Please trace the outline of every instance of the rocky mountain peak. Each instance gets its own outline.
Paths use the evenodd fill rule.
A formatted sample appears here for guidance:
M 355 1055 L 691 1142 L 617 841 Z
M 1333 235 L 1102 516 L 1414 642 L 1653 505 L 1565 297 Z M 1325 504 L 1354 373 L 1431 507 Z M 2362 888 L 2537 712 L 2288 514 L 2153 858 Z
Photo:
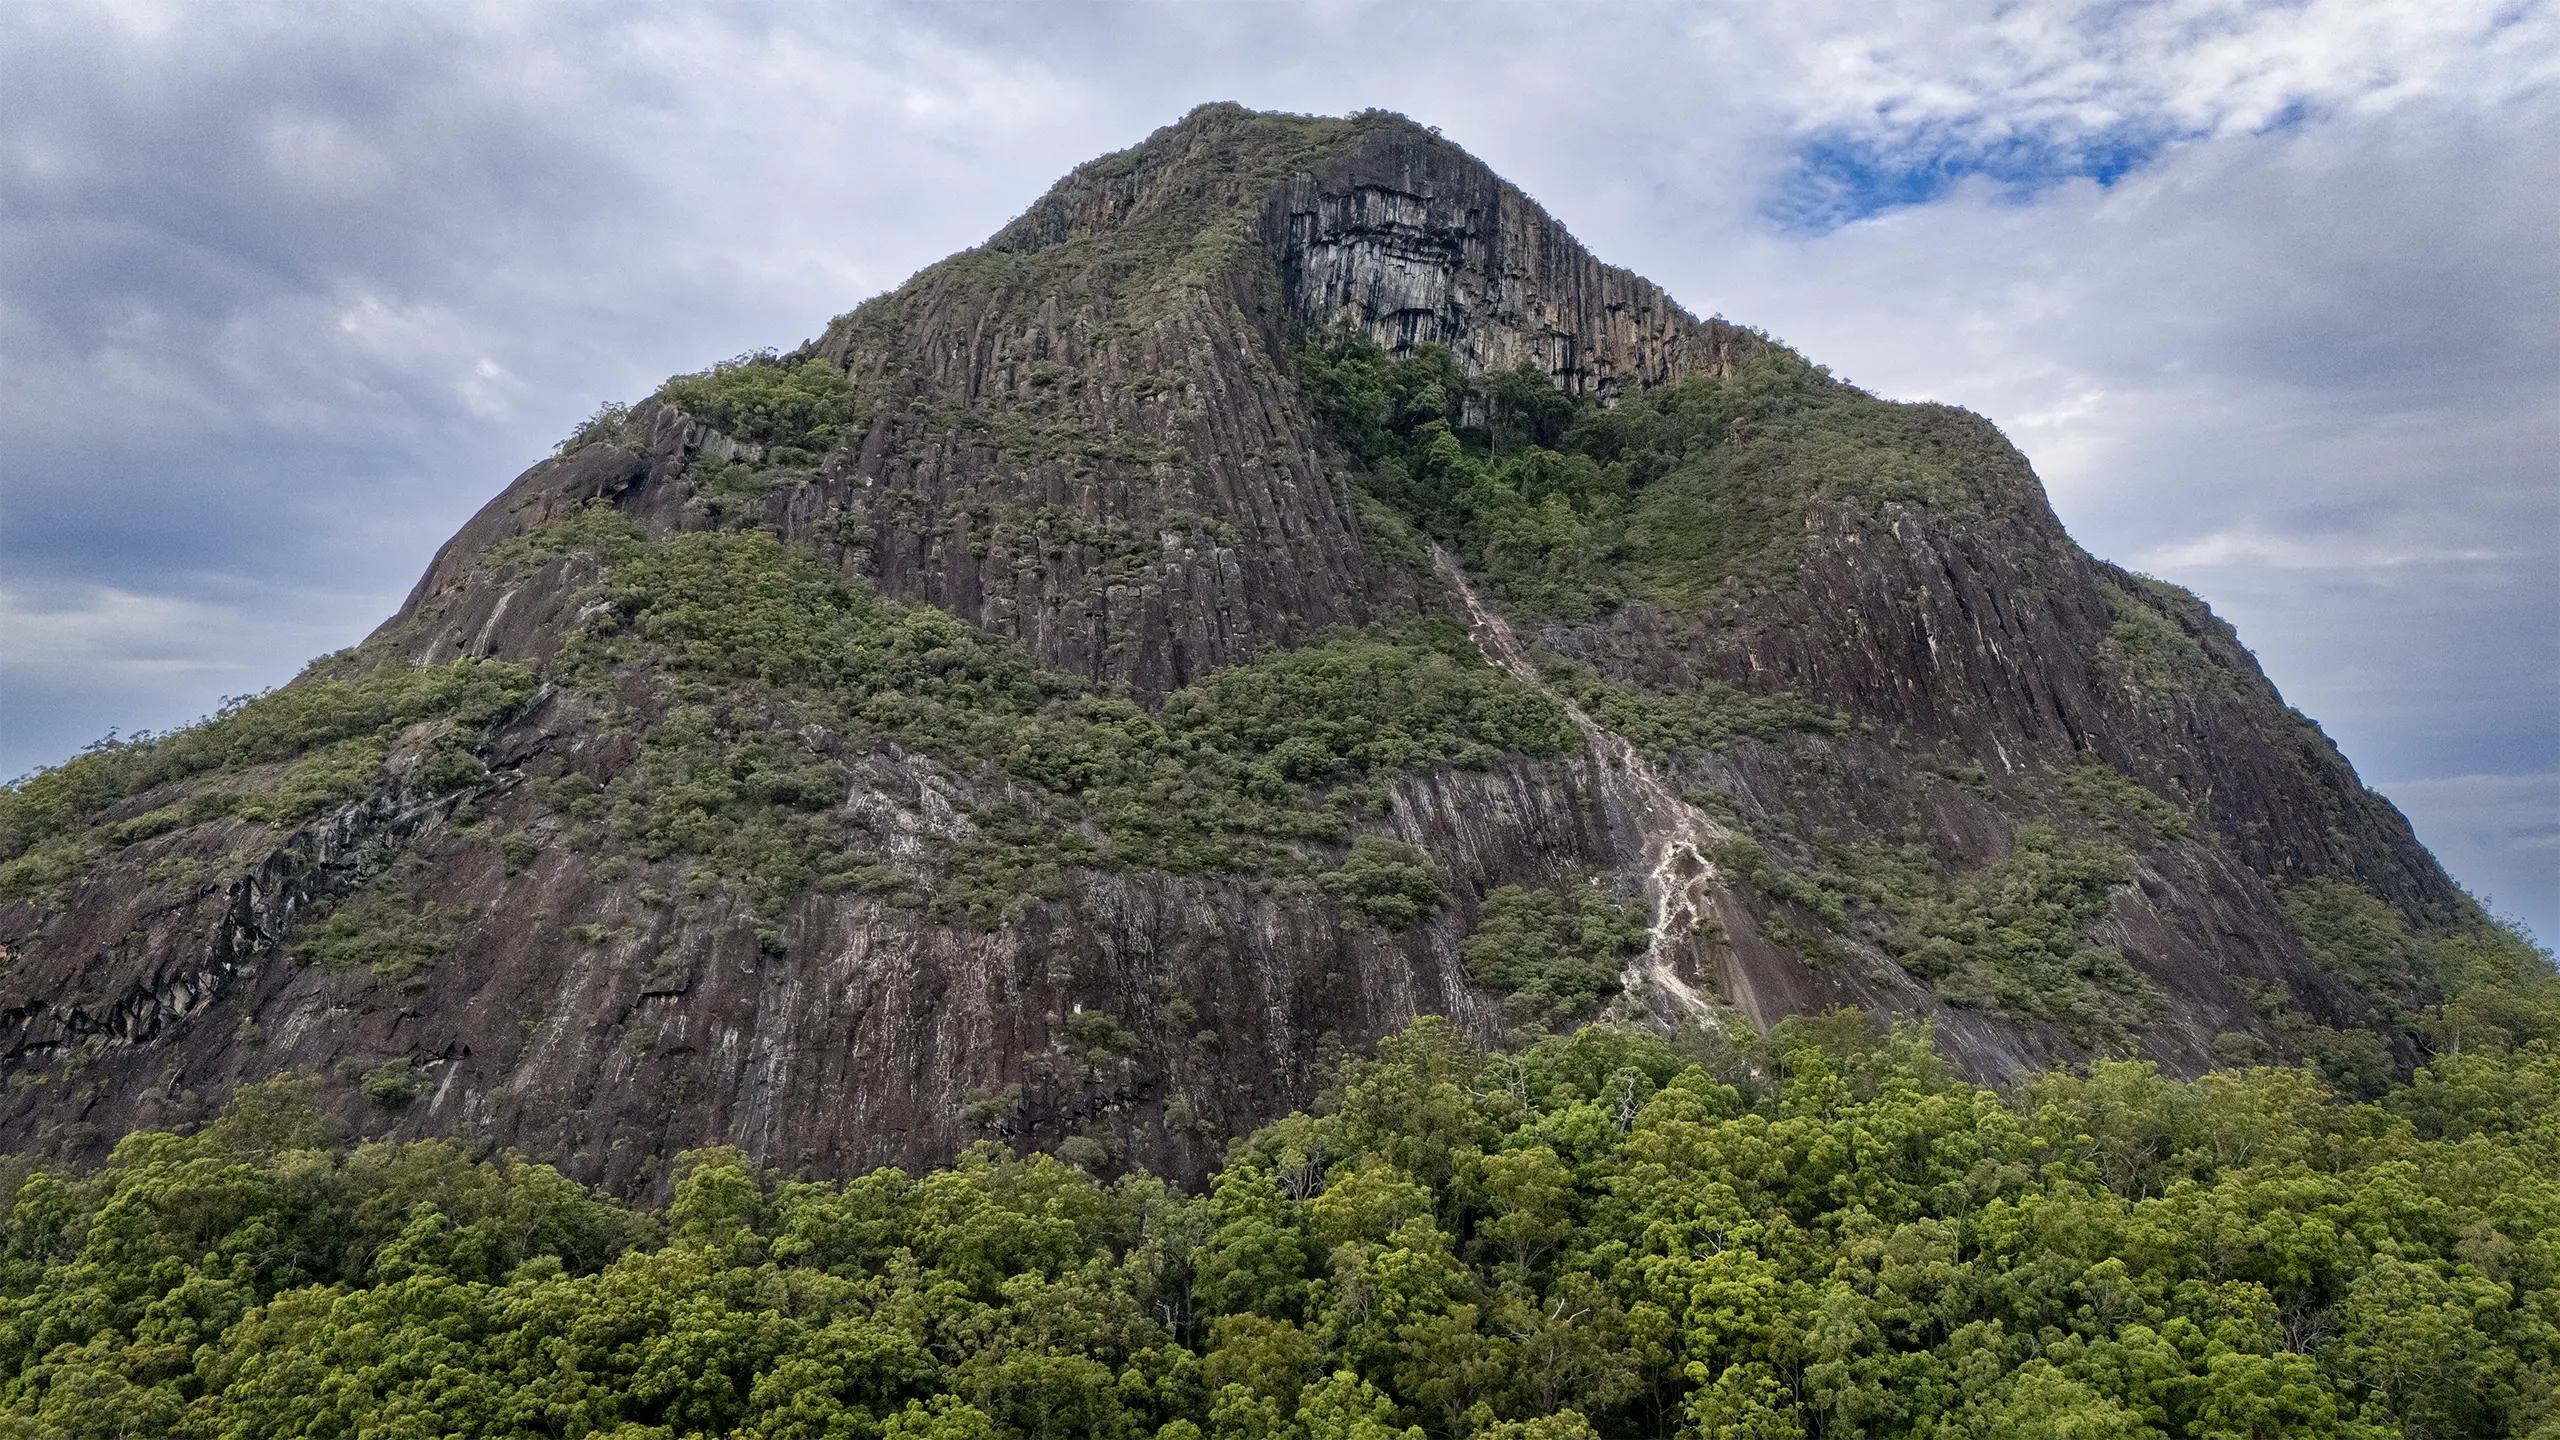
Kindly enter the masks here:
M 1314 334 L 1349 326 L 1397 355 L 1429 343 L 1445 346 L 1475 374 L 1533 365 L 1568 393 L 1608 397 L 1623 389 L 1668 383 L 1695 369 L 1727 367 L 1751 344 L 1747 333 L 1719 322 L 1700 322 L 1650 281 L 1597 260 L 1541 207 L 1462 148 L 1400 115 L 1371 110 L 1342 120 L 1266 115 L 1221 103 L 1203 106 L 1135 148 L 1079 168 L 988 244 L 990 251 L 1031 252 L 1080 240 L 1103 243 L 1140 236 L 1169 253 L 1248 237 L 1278 271 L 1284 320 Z
M 478 1135 L 626 1191 L 660 1187 L 677 1152 L 717 1142 L 802 1174 L 941 1160 L 980 1138 L 1197 1175 L 1231 1135 L 1308 1099 L 1332 1057 L 1429 1012 L 1487 1040 L 1596 1019 L 1734 1029 L 1845 1004 L 1932 1023 L 1950 1060 L 1978 1076 L 2135 1051 L 2190 1072 L 2232 1057 L 2305 1055 L 2350 1075 L 2412 1062 L 2445 938 L 2474 934 L 2478 912 L 2198 599 L 2091 559 L 2061 531 L 2026 460 L 1981 416 L 1867 396 L 1762 335 L 1689 313 L 1647 280 L 1598 262 L 1541 208 L 1455 145 L 1393 114 L 1306 118 L 1212 106 L 1069 175 L 996 236 L 841 316 L 811 345 L 721 363 L 597 417 L 483 508 L 367 645 L 193 731 L 87 755 L 10 791 L 0 807 L 1 1135 L 10 1147 L 86 1155 L 137 1123 L 189 1123 L 278 1070 L 319 1075 L 343 1120 L 370 1133 Z

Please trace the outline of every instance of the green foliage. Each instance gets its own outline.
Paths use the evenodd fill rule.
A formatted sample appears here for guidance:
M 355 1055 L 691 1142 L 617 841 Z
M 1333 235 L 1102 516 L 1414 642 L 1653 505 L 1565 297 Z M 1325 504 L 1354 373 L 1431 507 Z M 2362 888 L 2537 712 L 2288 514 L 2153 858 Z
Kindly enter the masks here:
M 2040 825 L 2020 829 L 2008 856 L 1971 874 L 1951 876 L 1917 844 L 1838 844 L 1822 846 L 1817 860 L 1778 864 L 1758 841 L 1740 836 L 1717 846 L 1710 857 L 1721 870 L 1802 911 L 1821 927 L 1809 933 L 1780 919 L 1766 922 L 1765 934 L 1819 962 L 1836 957 L 1835 936 L 1864 935 L 1954 1004 L 1987 1009 L 2022 1022 L 2048 1024 L 2085 1045 L 2123 1047 L 2159 1012 L 2157 991 L 2117 950 L 2088 940 L 2088 928 L 2108 915 L 2116 888 L 2133 880 L 2130 857 L 2113 842 L 2072 840 Z M 2131 805 L 2110 785 L 2099 793 L 2112 805 Z M 2156 806 L 2166 804 L 2124 781 Z
M 56 836 L 47 838 L 0 865 L 0 898 L 17 898 L 56 891 L 83 876 L 100 856 L 100 847 L 93 837 Z
M 1429 538 L 1454 548 L 1495 595 L 1522 610 L 1579 618 L 1614 604 L 1624 593 L 1614 565 L 1622 558 L 1627 489 L 1624 479 L 1582 454 L 1558 450 L 1575 415 L 1590 407 L 1561 394 L 1534 367 L 1480 381 L 1469 378 L 1445 346 L 1425 345 L 1409 357 L 1393 359 L 1366 337 L 1347 334 L 1301 350 L 1300 373 L 1305 392 L 1364 466 L 1364 485 Z M 1467 426 L 1471 409 L 1482 412 L 1484 426 Z
M 359 797 L 382 782 L 383 760 L 393 740 L 420 722 L 439 721 L 448 733 L 421 779 L 432 789 L 455 782 L 450 760 L 523 703 L 535 685 L 529 666 L 465 659 L 438 667 L 383 667 L 342 679 L 328 677 L 345 662 L 333 656 L 282 689 L 230 702 L 216 715 L 175 733 L 103 740 L 61 766 L 44 768 L 0 790 L 0 895 L 23 894 L 71 880 L 99 855 L 151 836 L 228 815 L 289 826 Z M 111 817 L 154 792 L 164 802 L 137 817 L 115 822 Z
M 246 1088 L 201 1135 L 134 1134 L 86 1177 L 13 1162 L 0 1197 L 0 1419 L 28 1434 L 265 1437 L 371 1434 L 937 1437 L 1018 1440 L 1054 1434 L 1588 1440 L 1597 1435 L 2528 1436 L 2560 1419 L 2560 1060 L 2548 1029 L 2440 1057 L 2374 1103 L 2342 1101 L 2304 1071 L 2252 1068 L 2180 1082 L 2128 1061 L 1986 1091 L 1952 1077 L 1920 1034 L 1840 1014 L 1787 1021 L 1772 1037 L 1681 1041 L 1603 1025 L 1488 1057 L 1430 1018 L 1344 1068 L 1330 1105 L 1242 1138 L 1200 1195 L 982 1146 L 946 1170 L 786 1182 L 731 1149 L 680 1156 L 670 1204 L 639 1214 L 596 1200 L 545 1167 L 434 1142 L 327 1152 L 303 1076 Z M 2545 963 L 2455 999 L 2521 1015 L 2556 981 Z
M 520 873 L 530 865 L 540 852 L 540 843 L 532 836 L 515 831 L 499 838 L 495 845 L 507 874 L 511 875 Z
M 1449 898 L 1439 873 L 1426 856 L 1409 846 L 1377 837 L 1365 836 L 1356 839 L 1342 865 L 1320 876 L 1321 887 L 1338 897 L 1348 911 L 1389 930 L 1408 928 L 1445 906 Z
M 2100 649 L 2099 661 L 2108 675 L 2124 686 L 2153 697 L 2229 693 L 2238 682 L 2230 670 L 2214 661 L 2196 632 L 2210 622 L 2210 613 L 2199 598 L 2179 587 L 2144 576 L 2128 576 L 2126 585 L 2101 579 L 2100 590 L 2111 616 L 2110 636 Z
M 2350 881 L 2324 877 L 2288 888 L 2281 897 L 2286 916 L 2313 962 L 2363 1000 L 2374 1021 L 2385 1025 L 2399 1021 L 2436 997 L 2438 968 L 2431 944 L 2413 931 L 2401 913 Z
M 1061 1026 L 1067 1045 L 1088 1064 L 1097 1065 L 1129 1056 L 1138 1048 L 1135 1036 L 1114 1016 L 1104 1011 L 1079 1009 L 1066 1017 Z
M 2064 795 L 2083 816 L 2114 836 L 2135 840 L 2187 838 L 2193 827 L 2186 811 L 2103 761 L 2092 760 L 2062 772 L 2061 781 Z
M 1348 840 L 1352 821 L 1376 808 L 1380 781 L 1442 764 L 1479 768 L 1504 755 L 1561 755 L 1580 746 L 1562 706 L 1486 664 L 1453 625 L 1334 636 L 1209 674 L 1153 712 L 1036 665 L 1024 651 L 937 609 L 889 602 L 769 535 L 698 532 L 650 543 L 598 507 L 506 546 L 499 563 L 522 565 L 583 551 L 604 562 L 607 609 L 563 645 L 557 673 L 602 695 L 620 695 L 616 677 L 635 664 L 673 676 L 678 704 L 632 717 L 642 736 L 637 761 L 607 782 L 600 797 L 612 841 L 647 859 L 685 858 L 748 891 L 772 927 L 787 899 L 813 884 L 905 895 L 909 883 L 844 810 L 851 765 L 870 755 L 921 755 L 962 776 L 999 782 L 1004 801 L 967 812 L 965 834 L 944 844 L 945 872 L 919 888 L 939 916 L 991 922 L 1030 898 L 1061 896 L 1068 869 L 1133 865 L 1191 873 L 1315 875 L 1322 847 Z M 1362 851 L 1332 881 L 1364 916 L 1392 925 L 1437 906 L 1418 882 Z
M 1832 931 L 1844 931 L 1852 925 L 1848 902 L 1853 898 L 1879 903 L 1889 895 L 1908 900 L 1926 893 L 1926 878 L 1935 876 L 1923 857 L 1923 886 L 1907 892 L 1891 891 L 1850 879 L 1828 865 L 1806 872 L 1773 863 L 1764 846 L 1747 836 L 1737 835 L 1714 846 L 1708 858 L 1724 873 L 1753 885 L 1771 898 L 1806 909 Z M 1799 940 L 1818 946 L 1814 938 L 1799 936 Z
M 1619 992 L 1626 960 L 1644 951 L 1650 938 L 1647 914 L 1641 904 L 1622 904 L 1595 887 L 1578 887 L 1561 891 L 1506 885 L 1485 896 L 1475 931 L 1460 952 L 1468 974 L 1479 984 L 1503 996 L 1513 1016 L 1531 1024 L 1556 1026 L 1582 1015 Z
M 779 356 L 764 350 L 721 362 L 707 370 L 669 379 L 658 392 L 658 399 L 700 419 L 734 439 L 761 448 L 772 464 L 807 465 L 848 436 L 857 421 L 856 395 L 846 374 L 834 365 L 814 356 Z
M 1348 333 L 1300 350 L 1301 386 L 1364 467 L 1363 486 L 1424 539 L 1451 547 L 1488 591 L 1517 612 L 1585 618 L 1634 593 L 1667 594 L 1682 587 L 1646 586 L 1630 526 L 1656 522 L 1666 551 L 1692 543 L 1695 523 L 1671 524 L 1652 494 L 1662 471 L 1679 469 L 1684 446 L 1718 444 L 1740 415 L 1705 399 L 1670 422 L 1649 409 L 1657 400 L 1634 396 L 1607 413 L 1561 393 L 1535 367 L 1470 379 L 1445 347 L 1427 344 L 1398 360 L 1364 337 Z M 1648 752 L 1724 747 L 1737 739 L 1840 730 L 1841 718 L 1788 695 L 1752 695 L 1714 681 L 1689 694 L 1670 695 L 1610 682 L 1578 663 L 1554 659 L 1542 667 L 1547 684 Z M 1738 557 L 1766 546 L 1760 536 L 1727 545 Z M 1718 427 L 1713 438 L 1690 434 L 1683 425 Z M 1691 557 L 1715 558 L 1713 545 Z
M 1163 723 L 1174 733 L 1227 754 L 1256 757 L 1292 781 L 1311 782 L 1406 772 L 1438 764 L 1480 767 L 1503 754 L 1557 755 L 1579 748 L 1579 736 L 1555 703 L 1485 663 L 1454 625 L 1420 627 L 1391 641 L 1351 636 L 1217 671 L 1166 701 Z
M 1366 338 L 1345 333 L 1300 351 L 1303 390 L 1364 468 L 1363 485 L 1427 537 L 1451 548 L 1505 605 L 1527 613 L 1582 619 L 1631 596 L 1690 603 L 1728 579 L 1787 568 L 1807 504 L 1822 499 L 1874 510 L 1891 503 L 1960 508 L 2025 481 L 2024 464 L 1989 425 L 1948 407 L 1891 404 L 1861 392 L 1765 339 L 1732 374 L 1691 376 L 1678 386 L 1623 396 L 1607 411 L 1561 393 L 1535 368 L 1469 378 L 1444 347 L 1426 346 L 1394 359 Z
M 2158 1014 L 2158 993 L 2117 951 L 2089 941 L 2086 929 L 2109 913 L 2114 889 L 2131 881 L 2132 871 L 2122 851 L 2106 845 L 2074 841 L 2038 826 L 2021 829 L 2008 856 L 1936 893 L 1907 899 L 1890 944 L 1900 962 L 1954 1003 L 1984 1008 L 2023 1021 L 2049 1023 L 2085 1044 L 2127 1044 L 2135 1029 Z
M 368 1101 L 387 1109 L 395 1109 L 405 1106 L 418 1095 L 423 1087 L 423 1075 L 410 1061 L 403 1059 L 388 1062 L 367 1071 L 360 1078 L 358 1088 Z
M 2552 981 L 2552 955 L 2514 926 L 2482 918 L 2432 937 L 2435 990 L 2444 998 L 2419 1012 L 2415 1024 L 2439 1052 L 2455 1055 L 2482 1048 L 2501 1052 L 2535 1036 L 2560 1035 L 2560 984 Z
M 606 402 L 555 448 L 555 454 L 565 458 L 591 446 L 637 449 L 642 439 L 631 416 L 631 406 L 618 402 Z
M 836 811 L 845 783 L 841 770 L 787 732 L 776 734 L 761 709 L 714 710 L 700 705 L 679 705 L 647 730 L 638 758 L 607 790 L 611 835 L 642 858 L 695 857 L 712 873 L 746 884 L 754 898 L 773 910 L 815 881 L 821 861 L 836 845 L 843 823 Z
M 329 971 L 343 971 L 362 966 L 387 982 L 400 982 L 428 969 L 451 948 L 454 919 L 435 906 L 422 906 L 395 886 L 378 884 L 331 908 L 289 947 L 296 959 Z
M 1559 694 L 1575 702 L 1594 720 L 1621 735 L 1646 753 L 1660 756 L 1681 750 L 1721 750 L 1742 739 L 1773 741 L 1800 733 L 1838 733 L 1846 727 L 1843 718 L 1790 694 L 1753 694 L 1712 679 L 1685 693 L 1661 692 L 1605 680 L 1584 664 L 1553 659 L 1540 666 L 1541 677 Z
M 1890 503 L 1956 509 L 1971 506 L 2024 470 L 2023 464 L 1987 423 L 1945 406 L 1890 404 L 1851 387 L 1780 346 L 1765 345 L 1729 375 L 1697 375 L 1596 416 L 1587 443 L 1640 483 L 1643 496 L 1628 525 L 1632 570 L 1646 590 L 1672 601 L 1695 600 L 1731 577 L 1768 577 L 1791 570 L 1807 504 L 1822 499 L 1873 512 Z
M 2400 1064 L 2380 1034 L 2414 1034 L 2443 1052 L 2458 1054 L 2467 1046 L 2507 1047 L 2520 1036 L 2550 1033 L 2560 1014 L 2560 988 L 2540 981 L 2550 968 L 2550 957 L 2513 929 L 2476 913 L 2458 924 L 2428 929 L 2413 927 L 2396 909 L 2346 879 L 2324 878 L 2299 883 L 2280 892 L 2285 914 L 2309 959 L 2354 998 L 2342 1028 L 2314 1026 L 2283 995 L 2271 996 L 2270 1017 L 2289 1046 L 2307 1055 L 2343 1090 L 2366 1096 L 2381 1094 Z

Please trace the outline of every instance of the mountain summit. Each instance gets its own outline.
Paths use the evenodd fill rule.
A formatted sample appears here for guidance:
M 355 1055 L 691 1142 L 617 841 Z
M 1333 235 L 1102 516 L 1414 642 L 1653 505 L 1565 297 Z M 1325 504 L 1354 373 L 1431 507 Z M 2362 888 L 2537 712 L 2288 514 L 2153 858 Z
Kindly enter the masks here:
M 1310 1099 L 1329 1057 L 1434 1012 L 1485 1038 L 1606 1016 L 1712 1030 L 1849 1004 L 1933 1023 L 1944 1053 L 1978 1077 L 2134 1051 L 2182 1073 L 2249 1058 L 2309 1057 L 2352 1086 L 2413 1061 L 2445 944 L 2482 926 L 2478 910 L 2195 596 L 2089 558 L 2061 529 L 2026 461 L 1980 416 L 1870 397 L 1757 331 L 1693 316 L 1647 280 L 1598 262 L 1545 212 L 1456 146 L 1393 114 L 1315 120 L 1215 105 L 1070 175 L 985 245 L 932 266 L 793 351 L 738 357 L 602 413 L 480 511 L 368 641 L 188 731 L 95 750 L 8 790 L 0 807 L 4 1147 L 89 1155 L 133 1127 L 204 1120 L 244 1083 L 303 1070 L 361 1131 L 482 1136 L 624 1192 L 659 1188 L 677 1151 L 724 1143 L 797 1174 L 938 1161 L 983 1138 L 1197 1176 L 1231 1136 Z

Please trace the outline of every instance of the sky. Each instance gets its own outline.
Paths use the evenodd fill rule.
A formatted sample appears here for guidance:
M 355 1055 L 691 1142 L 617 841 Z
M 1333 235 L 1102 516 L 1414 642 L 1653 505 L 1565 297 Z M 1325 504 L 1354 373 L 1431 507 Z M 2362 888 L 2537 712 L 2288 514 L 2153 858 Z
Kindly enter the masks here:
M 1601 257 L 1656 279 L 1693 310 L 1761 327 L 1880 395 L 1962 403 L 1994 419 L 2035 463 L 2068 527 L 2093 553 L 2201 592 L 2473 892 L 2547 939 L 2560 936 L 2560 0 L 1683 5 L 1465 4 L 281 4 L 40 1 L 0 8 L 0 776 L 60 761 L 105 732 L 172 728 L 357 640 L 393 611 L 440 541 L 596 407 L 743 350 L 796 344 L 852 305 L 999 228 L 1064 172 L 1213 100 L 1319 114 L 1380 106 L 1436 126 L 1538 199 Z

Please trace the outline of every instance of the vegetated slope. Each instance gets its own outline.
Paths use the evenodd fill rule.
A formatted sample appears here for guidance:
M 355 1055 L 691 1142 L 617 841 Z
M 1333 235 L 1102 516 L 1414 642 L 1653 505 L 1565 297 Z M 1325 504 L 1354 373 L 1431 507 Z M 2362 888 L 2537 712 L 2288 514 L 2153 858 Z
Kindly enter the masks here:
M 133 1126 L 205 1119 L 242 1083 L 307 1071 L 343 1120 L 376 1134 L 463 1134 L 526 1150 L 619 1191 L 663 1187 L 676 1152 L 724 1142 L 795 1174 L 944 1160 L 980 1137 L 1197 1176 L 1230 1136 L 1304 1101 L 1325 1058 L 1433 1012 L 1488 1040 L 1510 1026 L 1566 1026 L 1611 1006 L 1734 1026 L 1850 1002 L 1933 1020 L 1956 1062 L 1982 1077 L 2137 1046 L 2176 1067 L 2305 1052 L 2360 1087 L 2420 1059 L 2448 965 L 2502 938 L 2193 597 L 2090 561 L 2058 528 L 2026 463 L 1977 416 L 1874 400 L 1751 331 L 1691 317 L 1644 280 L 1598 264 L 1537 208 L 1458 149 L 1392 115 L 1321 121 L 1208 106 L 1131 151 L 1084 166 L 993 240 L 862 306 L 797 351 L 728 361 L 598 417 L 477 515 L 367 644 L 186 733 L 102 749 L 9 789 L 0 817 L 7 1144 L 91 1156 Z
M 2466 998 L 2509 1022 L 2368 1104 L 2339 1102 L 2302 1071 L 2251 1068 L 2178 1083 L 2135 1061 L 2042 1078 L 2005 1096 L 1959 1082 L 1911 1029 L 1881 1037 L 1841 1015 L 1720 1042 L 1603 1025 L 1492 1057 L 1427 1019 L 1347 1068 L 1319 1114 L 1294 1114 L 1239 1142 L 1201 1194 L 985 1146 L 933 1174 L 885 1169 L 839 1183 L 787 1181 L 732 1150 L 689 1154 L 664 1210 L 627 1211 L 522 1158 L 475 1160 L 447 1141 L 331 1149 L 305 1080 L 263 1082 L 198 1135 L 137 1134 L 94 1176 L 0 1171 L 0 1422 L 55 1436 L 505 1435 L 1026 1437 L 1051 1435 L 1588 1440 L 1594 1436 L 2474 1437 L 2543 1435 L 2560 1411 L 2557 987 L 2546 972 L 2478 976 Z

